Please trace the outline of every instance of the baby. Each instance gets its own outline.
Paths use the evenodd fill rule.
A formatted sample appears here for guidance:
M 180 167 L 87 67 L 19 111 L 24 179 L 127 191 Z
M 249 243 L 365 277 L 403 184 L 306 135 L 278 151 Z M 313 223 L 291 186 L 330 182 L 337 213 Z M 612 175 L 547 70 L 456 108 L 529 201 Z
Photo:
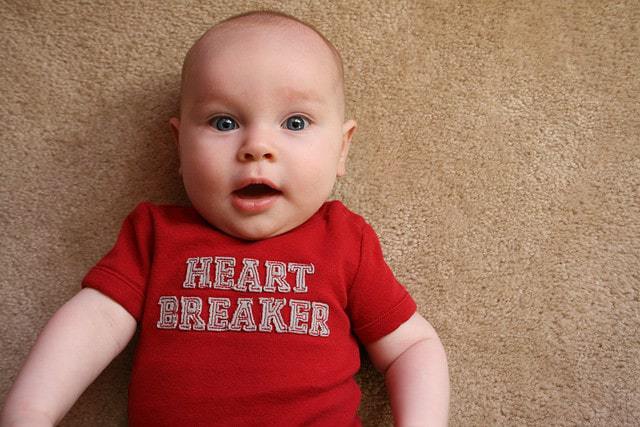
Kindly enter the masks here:
M 446 425 L 448 408 L 448 376 L 445 352 L 433 328 L 416 311 L 416 305 L 385 264 L 376 235 L 366 222 L 337 201 L 327 201 L 337 176 L 342 176 L 356 122 L 344 119 L 343 65 L 338 51 L 316 30 L 294 18 L 274 12 L 255 12 L 226 19 L 206 32 L 188 52 L 183 66 L 180 115 L 170 120 L 179 153 L 180 170 L 192 208 L 141 203 L 125 220 L 114 248 L 84 277 L 83 289 L 55 314 L 39 337 L 6 400 L 1 426 L 50 426 L 58 423 L 83 391 L 140 330 L 129 391 L 129 424 L 135 426 L 249 426 L 360 426 L 357 411 L 361 394 L 354 379 L 360 363 L 358 341 L 364 345 L 375 367 L 385 375 L 396 425 Z

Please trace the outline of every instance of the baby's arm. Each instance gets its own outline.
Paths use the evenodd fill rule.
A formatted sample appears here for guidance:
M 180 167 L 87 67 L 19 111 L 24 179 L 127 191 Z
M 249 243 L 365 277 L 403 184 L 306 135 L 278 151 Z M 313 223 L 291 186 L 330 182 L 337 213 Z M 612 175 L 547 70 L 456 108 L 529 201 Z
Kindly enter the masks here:
M 1 427 L 26 426 L 52 426 L 59 422 L 83 392 L 109 363 L 123 350 L 134 334 L 137 322 L 127 311 L 114 301 L 97 291 L 86 287 L 58 310 L 43 329 L 6 398 L 5 405 L 0 418 Z
M 416 313 L 412 317 L 393 332 L 366 346 L 371 360 L 376 368 L 384 374 L 390 398 L 396 426 L 446 426 L 448 417 L 449 391 L 448 370 L 445 351 L 434 329 L 423 317 Z

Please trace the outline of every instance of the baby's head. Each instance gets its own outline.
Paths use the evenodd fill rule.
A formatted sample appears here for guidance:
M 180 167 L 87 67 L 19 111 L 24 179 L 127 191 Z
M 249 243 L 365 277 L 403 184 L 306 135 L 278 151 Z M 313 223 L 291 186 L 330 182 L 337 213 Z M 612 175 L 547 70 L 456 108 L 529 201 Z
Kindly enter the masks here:
M 308 220 L 329 197 L 337 177 L 345 174 L 345 163 L 355 124 L 353 120 L 345 121 L 342 63 L 337 50 L 314 29 L 294 18 L 271 12 L 256 12 L 231 18 L 212 27 L 190 49 L 183 65 L 180 116 L 171 120 L 179 151 L 181 172 L 187 194 L 196 210 L 211 224 L 230 235 L 249 240 L 265 239 L 287 232 Z

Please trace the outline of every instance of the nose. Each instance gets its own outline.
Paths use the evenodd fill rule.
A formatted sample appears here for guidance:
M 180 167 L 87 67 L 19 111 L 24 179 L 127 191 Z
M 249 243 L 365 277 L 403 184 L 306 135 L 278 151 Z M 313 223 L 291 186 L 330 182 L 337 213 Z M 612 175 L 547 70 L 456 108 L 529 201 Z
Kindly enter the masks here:
M 269 136 L 264 133 L 254 132 L 249 134 L 239 149 L 237 155 L 239 162 L 247 162 L 263 160 L 275 160 L 275 150 L 273 146 L 270 142 Z

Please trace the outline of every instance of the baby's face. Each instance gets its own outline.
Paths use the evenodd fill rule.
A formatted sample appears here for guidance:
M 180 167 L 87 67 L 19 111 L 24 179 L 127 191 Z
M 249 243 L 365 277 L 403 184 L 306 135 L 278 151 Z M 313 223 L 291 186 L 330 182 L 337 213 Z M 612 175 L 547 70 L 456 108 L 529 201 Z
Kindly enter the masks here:
M 202 43 L 186 76 L 179 120 L 175 118 L 171 121 L 178 143 L 182 176 L 187 194 L 197 211 L 210 223 L 230 235 L 249 240 L 256 240 L 276 236 L 297 227 L 313 215 L 330 195 L 337 176 L 343 175 L 349 143 L 356 124 L 352 121 L 343 122 L 342 89 L 332 54 L 317 35 L 306 29 L 275 30 L 265 27 L 235 28 L 226 29 Z

